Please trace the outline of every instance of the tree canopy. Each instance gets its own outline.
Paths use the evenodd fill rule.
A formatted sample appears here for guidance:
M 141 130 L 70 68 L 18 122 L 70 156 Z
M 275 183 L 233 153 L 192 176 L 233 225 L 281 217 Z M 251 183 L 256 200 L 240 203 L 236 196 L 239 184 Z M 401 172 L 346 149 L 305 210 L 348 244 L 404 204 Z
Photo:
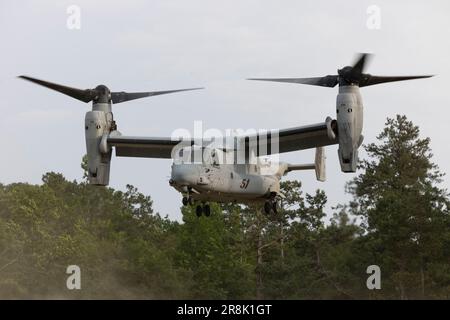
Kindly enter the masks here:
M 367 157 L 360 162 L 358 176 L 348 183 L 347 190 L 353 198 L 349 203 L 335 204 L 331 212 L 327 212 L 327 196 L 321 189 L 311 194 L 303 193 L 300 181 L 282 181 L 281 188 L 285 197 L 277 214 L 268 217 L 260 209 L 234 204 L 211 204 L 211 217 L 197 217 L 192 207 L 181 207 L 182 221 L 173 221 L 154 212 L 152 199 L 129 184 L 124 191 L 88 185 L 84 177 L 79 181 L 69 181 L 61 174 L 52 172 L 44 174 L 41 185 L 18 183 L 0 186 L 0 298 L 51 298 L 226 299 L 378 299 L 448 298 L 450 291 L 450 237 L 449 198 L 446 190 L 441 187 L 442 174 L 433 162 L 429 139 L 420 137 L 419 128 L 402 115 L 388 120 L 376 142 L 365 146 Z M 68 290 L 66 285 L 68 265 L 79 265 L 81 272 L 82 290 Z M 375 264 L 381 269 L 381 290 L 368 290 L 366 268 Z

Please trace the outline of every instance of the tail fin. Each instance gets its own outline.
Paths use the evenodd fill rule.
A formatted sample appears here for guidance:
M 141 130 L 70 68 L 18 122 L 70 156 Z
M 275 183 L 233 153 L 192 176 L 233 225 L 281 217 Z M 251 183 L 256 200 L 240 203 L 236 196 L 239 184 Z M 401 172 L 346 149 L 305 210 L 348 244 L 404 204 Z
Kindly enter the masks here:
M 314 169 L 316 174 L 316 178 L 318 181 L 322 181 L 322 182 L 326 180 L 326 170 L 325 161 L 326 157 L 325 156 L 325 151 L 324 147 L 317 147 L 316 150 L 315 158 L 315 162 L 312 164 L 303 164 L 295 165 L 289 164 L 287 170 L 287 171 L 302 170 L 309 170 Z
M 316 147 L 315 162 L 315 167 L 316 177 L 318 181 L 320 181 L 324 182 L 326 179 L 326 160 L 325 151 L 324 147 L 318 147 L 317 149 Z

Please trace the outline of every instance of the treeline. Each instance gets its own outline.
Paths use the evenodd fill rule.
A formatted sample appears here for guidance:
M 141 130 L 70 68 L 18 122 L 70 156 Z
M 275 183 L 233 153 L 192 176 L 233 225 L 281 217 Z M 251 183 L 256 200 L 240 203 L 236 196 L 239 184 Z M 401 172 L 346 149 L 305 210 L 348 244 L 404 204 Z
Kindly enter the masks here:
M 353 195 L 351 203 L 336 205 L 331 221 L 326 219 L 326 194 L 319 190 L 313 195 L 303 194 L 299 181 L 284 181 L 282 185 L 284 196 L 278 215 L 267 216 L 254 208 L 237 205 L 211 204 L 212 216 L 198 218 L 191 207 L 182 207 L 183 220 L 180 224 L 153 212 L 151 199 L 129 185 L 125 192 L 90 186 L 84 181 L 68 181 L 59 173 L 44 174 L 42 186 L 19 183 L 0 186 L 0 298 L 53 298 L 236 299 L 447 299 L 450 294 L 450 218 L 448 209 L 449 199 L 447 192 L 439 186 L 442 175 L 432 162 L 428 139 L 421 139 L 417 128 L 402 115 L 388 121 L 376 144 L 364 146 L 368 157 L 359 164 L 359 175 L 347 184 L 347 191 Z M 81 290 L 68 290 L 66 269 L 71 264 L 81 268 Z M 381 271 L 381 289 L 369 290 L 366 283 L 369 276 L 366 271 L 370 265 L 378 265 Z

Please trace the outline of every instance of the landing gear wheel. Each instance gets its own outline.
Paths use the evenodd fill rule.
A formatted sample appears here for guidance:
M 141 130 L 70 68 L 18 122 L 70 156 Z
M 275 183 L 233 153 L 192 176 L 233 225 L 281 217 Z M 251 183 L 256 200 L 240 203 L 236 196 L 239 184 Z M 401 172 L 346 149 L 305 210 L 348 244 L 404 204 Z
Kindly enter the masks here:
M 211 207 L 207 204 L 206 203 L 203 207 L 203 211 L 206 217 L 209 217 L 211 213 L 210 208 Z
M 278 213 L 278 210 L 277 201 L 273 201 L 272 206 L 273 213 L 276 214 Z
M 183 206 L 187 206 L 189 203 L 189 199 L 187 197 L 183 197 L 182 200 L 182 202 Z
M 188 199 L 188 203 L 189 205 L 193 205 L 194 204 L 194 200 L 191 195 L 190 197 L 189 195 Z
M 271 214 L 272 210 L 272 205 L 270 201 L 266 201 L 264 204 L 264 211 L 266 215 L 267 215 Z
M 198 205 L 197 205 L 196 209 L 196 213 L 197 217 L 201 217 L 203 210 L 202 206 Z

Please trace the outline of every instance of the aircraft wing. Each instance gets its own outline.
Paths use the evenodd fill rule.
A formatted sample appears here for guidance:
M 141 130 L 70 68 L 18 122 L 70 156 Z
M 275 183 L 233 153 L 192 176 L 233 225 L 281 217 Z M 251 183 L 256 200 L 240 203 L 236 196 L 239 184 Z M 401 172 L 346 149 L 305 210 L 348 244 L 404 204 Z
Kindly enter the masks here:
M 122 136 L 109 136 L 107 139 L 108 146 L 115 147 L 116 156 L 121 157 L 133 157 L 156 158 L 165 158 L 170 159 L 171 157 L 172 149 L 182 141 L 181 139 L 172 139 L 168 137 L 144 137 Z M 193 145 L 193 141 L 185 140 L 182 142 L 186 145 Z
M 334 121 L 329 118 L 325 122 L 311 125 L 278 130 L 280 131 L 268 131 L 266 135 L 260 133 L 252 135 L 240 136 L 240 145 L 245 147 L 246 156 L 248 155 L 250 147 L 256 149 L 257 156 L 261 156 L 280 153 L 302 150 L 330 145 L 338 143 L 338 139 L 329 132 L 333 130 Z M 107 139 L 107 146 L 115 148 L 116 156 L 122 157 L 164 158 L 168 159 L 172 158 L 172 152 L 173 148 L 181 143 L 183 147 L 197 145 L 194 139 L 183 140 L 181 139 L 173 139 L 169 137 L 139 137 L 116 135 L 110 135 Z M 203 146 L 209 145 L 210 141 L 202 141 Z
M 273 154 L 289 152 L 319 147 L 336 144 L 338 143 L 335 132 L 335 120 L 331 120 L 331 118 L 327 118 L 325 122 L 321 123 L 279 130 L 277 131 L 272 130 L 265 134 L 258 134 L 241 137 L 245 142 L 245 146 L 246 150 L 253 145 L 257 150 L 256 155 L 261 156 Z

